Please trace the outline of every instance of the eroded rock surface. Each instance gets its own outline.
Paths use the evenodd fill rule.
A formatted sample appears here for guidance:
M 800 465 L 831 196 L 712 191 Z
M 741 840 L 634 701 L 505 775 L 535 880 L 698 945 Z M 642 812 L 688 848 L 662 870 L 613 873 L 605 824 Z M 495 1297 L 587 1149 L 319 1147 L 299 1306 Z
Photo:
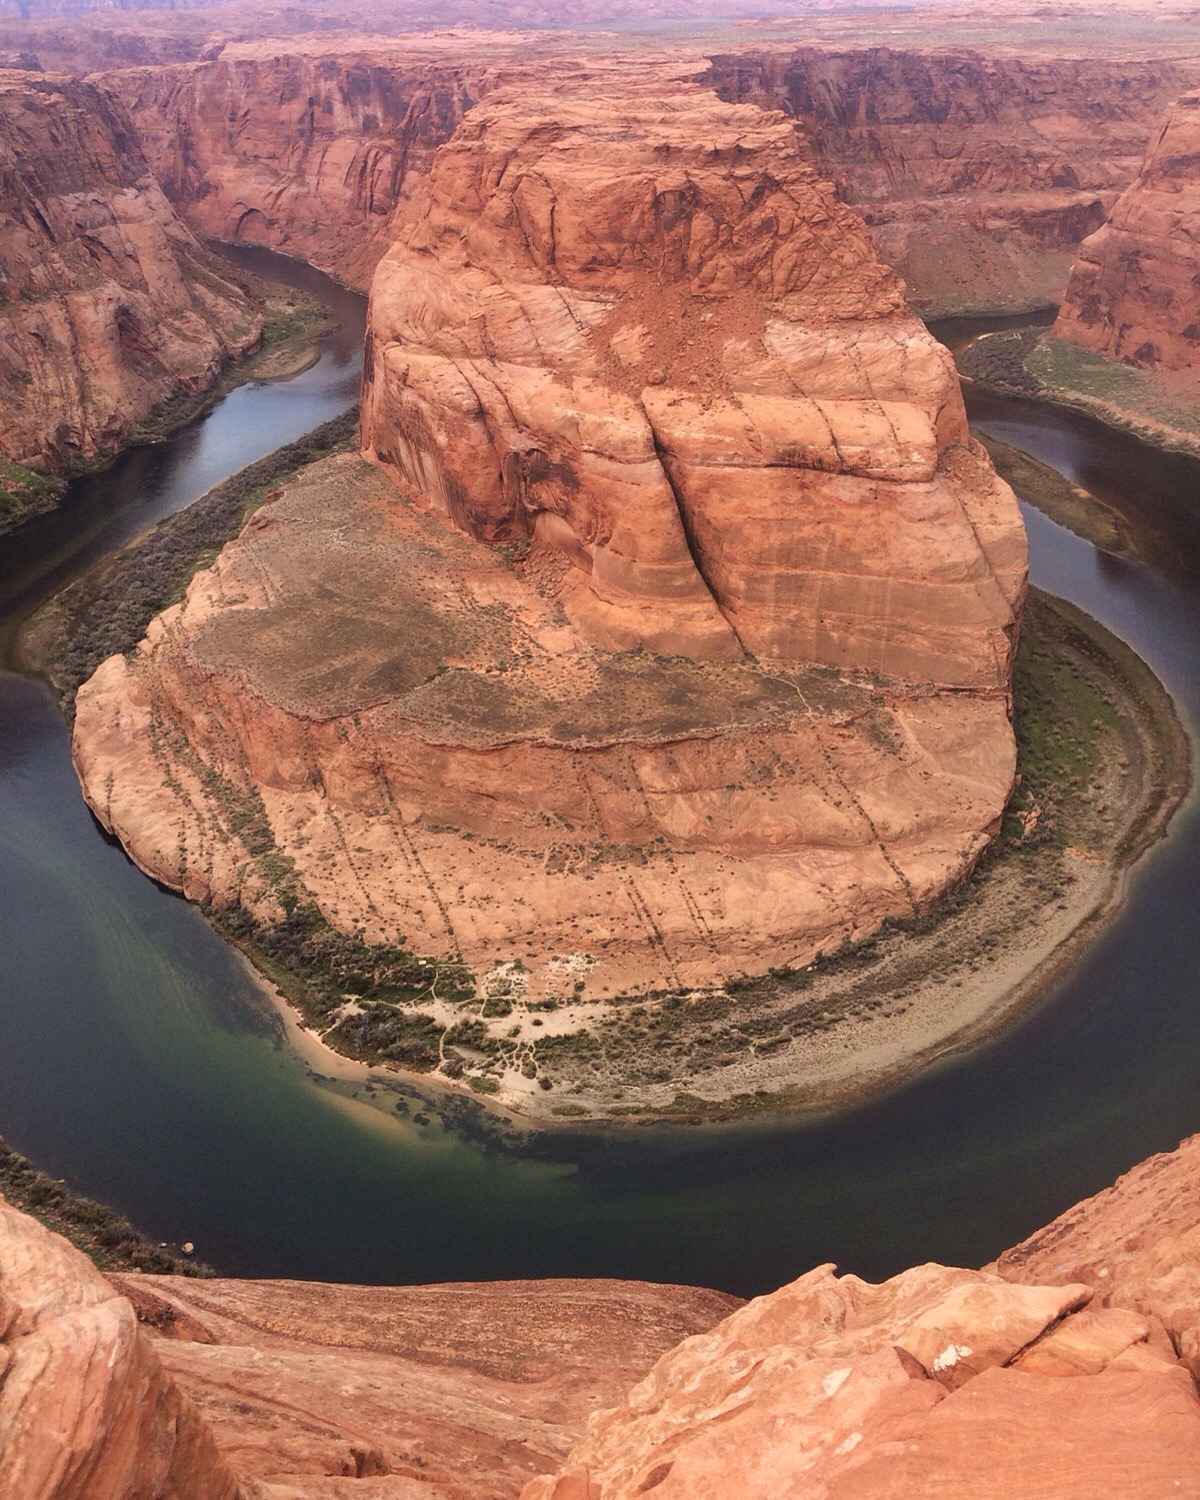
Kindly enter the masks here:
M 5 1500 L 342 1500 L 366 1494 L 390 1500 L 616 1500 L 649 1494 L 720 1500 L 737 1491 L 752 1500 L 902 1500 L 913 1495 L 959 1493 L 985 1500 L 1155 1500 L 1200 1494 L 1200 1403 L 1194 1378 L 1200 1255 L 1195 1240 L 1199 1137 L 1147 1162 L 979 1272 L 926 1264 L 875 1286 L 825 1265 L 746 1305 L 715 1291 L 614 1281 L 542 1281 L 397 1288 L 136 1276 L 102 1277 L 66 1242 L 0 1203 L 0 1474 Z
M 526 1480 L 559 1464 L 592 1410 L 615 1401 L 668 1348 L 726 1316 L 739 1299 L 699 1289 L 602 1280 L 552 1281 L 379 1288 L 273 1281 L 206 1281 L 138 1276 L 115 1278 L 152 1330 L 162 1363 L 197 1406 L 250 1494 L 272 1500 L 332 1500 L 364 1493 L 403 1500 L 501 1500 L 518 1494 Z
M 1179 99 L 1152 140 L 1140 174 L 1116 204 L 1105 224 L 1082 244 L 1055 329 L 1056 336 L 1085 349 L 1147 369 L 1179 370 L 1200 365 L 1200 128 L 1200 91 Z
M 1108 1191 L 1074 1209 L 982 1273 L 921 1266 L 876 1287 L 824 1267 L 736 1312 L 717 1328 L 672 1350 L 617 1408 L 595 1416 L 558 1475 L 531 1481 L 521 1500 L 618 1500 L 643 1495 L 708 1500 L 731 1494 L 811 1500 L 898 1500 L 911 1495 L 951 1493 L 1004 1500 L 1016 1495 L 1056 1500 L 1196 1495 L 1200 1440 L 1200 1404 L 1193 1375 L 1197 1313 L 1196 1138 L 1170 1156 L 1151 1158 Z
M 66 78 L 0 71 L 0 241 L 3 275 L 0 309 L 0 454 L 19 464 L 58 471 L 78 460 L 112 452 L 157 403 L 176 393 L 207 390 L 228 358 L 245 353 L 258 342 L 262 322 L 256 310 L 176 217 L 151 174 L 127 113 L 106 90 Z
M 129 1303 L 72 1246 L 0 1200 L 0 1492 L 8 1500 L 240 1500 L 242 1491 L 192 1404 L 166 1375 Z
M 1033 32 L 1024 57 L 943 46 L 929 52 L 897 47 L 784 47 L 714 55 L 709 77 L 724 97 L 783 107 L 799 123 L 821 168 L 834 179 L 840 195 L 864 214 L 881 255 L 904 276 L 915 303 L 937 316 L 962 311 L 1007 311 L 1058 303 L 1080 241 L 1100 227 L 1107 212 L 1138 171 L 1146 134 L 1171 99 L 1196 82 L 1196 64 L 1184 60 L 1048 55 Z

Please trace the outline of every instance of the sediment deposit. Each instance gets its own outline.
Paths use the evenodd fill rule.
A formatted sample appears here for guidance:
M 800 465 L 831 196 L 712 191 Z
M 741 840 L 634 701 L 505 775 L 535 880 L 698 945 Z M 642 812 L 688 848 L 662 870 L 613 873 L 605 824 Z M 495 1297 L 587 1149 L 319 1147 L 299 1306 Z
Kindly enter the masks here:
M 1085 349 L 1146 369 L 1181 370 L 1200 365 L 1200 118 L 1200 93 L 1190 93 L 1177 101 L 1152 139 L 1140 174 L 1116 204 L 1105 224 L 1082 244 L 1054 332 L 1057 337 Z
M 151 173 L 127 113 L 103 88 L 61 77 L 3 70 L 0 74 L 0 244 L 4 250 L 0 303 L 0 455 L 17 464 L 58 472 L 84 459 L 113 452 L 157 403 L 179 392 L 199 392 L 212 384 L 225 361 L 249 351 L 259 340 L 262 319 L 249 300 L 176 217 Z
M 926 1264 L 874 1285 L 825 1265 L 746 1305 L 714 1291 L 613 1281 L 556 1281 L 397 1288 L 136 1276 L 102 1277 L 62 1240 L 0 1203 L 0 1483 L 11 1500 L 191 1500 L 334 1500 L 368 1493 L 380 1500 L 618 1500 L 652 1493 L 695 1500 L 792 1496 L 879 1500 L 946 1492 L 998 1500 L 1154 1500 L 1195 1493 L 1200 1444 L 1196 1330 L 1200 1323 L 1200 1259 L 1195 1214 L 1200 1137 L 1152 1159 L 979 1272 Z

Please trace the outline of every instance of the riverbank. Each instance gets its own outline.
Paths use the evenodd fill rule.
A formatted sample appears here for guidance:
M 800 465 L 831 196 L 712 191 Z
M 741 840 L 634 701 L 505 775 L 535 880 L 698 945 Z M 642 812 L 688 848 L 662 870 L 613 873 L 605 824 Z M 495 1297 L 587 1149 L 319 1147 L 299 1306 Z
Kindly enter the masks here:
M 397 1087 L 376 1101 L 391 1109 L 395 1093 L 433 1099 L 433 1112 L 446 1113 L 450 1089 L 522 1127 L 660 1119 L 722 1120 L 780 1110 L 830 1108 L 899 1082 L 941 1055 L 973 1045 L 1013 1021 L 1119 905 L 1125 870 L 1164 830 L 1188 787 L 1188 745 L 1169 698 L 1145 664 L 1086 615 L 1037 593 L 1031 600 L 1015 686 L 1021 780 L 1000 838 L 968 883 L 931 913 L 803 970 L 727 984 L 723 989 L 616 1000 L 540 999 L 527 993 L 519 965 L 502 966 L 478 981 L 455 966 L 397 949 L 382 949 L 329 927 L 303 889 L 292 890 L 284 920 L 266 924 L 235 908 L 208 915 L 263 973 L 313 1075 L 330 1087 L 393 1078 Z M 157 609 L 182 593 L 188 579 L 256 502 L 304 459 L 297 444 L 214 492 L 223 530 L 210 530 L 203 500 L 55 601 L 26 635 L 34 659 L 66 696 L 109 652 L 130 650 Z M 261 807 L 245 807 L 238 816 L 259 855 L 294 880 Z
M 219 484 L 188 506 L 88 571 L 68 587 L 50 598 L 23 627 L 17 642 L 18 665 L 24 671 L 47 678 L 70 719 L 76 689 L 108 656 L 133 650 L 154 616 L 182 597 L 193 574 L 213 560 L 223 545 L 240 531 L 247 517 L 264 502 L 269 492 L 315 460 L 352 447 L 357 439 L 357 408 L 318 427 L 295 443 L 287 444 Z
M 983 333 L 955 356 L 960 373 L 968 381 L 995 392 L 1082 413 L 1150 445 L 1200 458 L 1200 375 L 1191 371 L 1173 372 L 1143 370 L 1097 355 L 1055 338 L 1051 330 L 1033 327 Z
M 786 1109 L 834 1109 L 895 1085 L 941 1057 L 976 1045 L 1008 1026 L 1033 1004 L 1121 904 L 1127 871 L 1164 832 L 1190 787 L 1190 745 L 1169 696 L 1142 660 L 1085 613 L 1034 591 L 1015 680 L 1020 782 L 1000 837 L 965 885 L 925 918 L 893 928 L 800 974 L 778 974 L 715 994 L 665 998 L 655 1009 L 636 1003 L 592 1030 L 590 1042 L 567 1038 L 556 1044 L 559 1098 L 547 1111 L 554 1117 L 712 1120 Z M 667 1064 L 671 1080 L 656 1077 Z
M 41 1171 L 0 1139 L 0 1195 L 11 1205 L 27 1213 L 86 1253 L 100 1270 L 108 1272 L 131 1271 L 199 1277 L 212 1276 L 211 1270 L 170 1246 L 151 1241 L 116 1211 L 70 1190 L 65 1183 Z
M 251 297 L 263 315 L 262 334 L 257 348 L 245 358 L 227 363 L 209 388 L 195 392 L 179 391 L 156 407 L 129 431 L 118 450 L 82 464 L 63 475 L 44 474 L 0 459 L 0 537 L 61 504 L 73 476 L 101 472 L 131 447 L 160 442 L 204 415 L 233 390 L 252 381 L 284 381 L 302 373 L 319 360 L 322 342 L 340 326 L 327 307 L 317 298 L 286 286 L 272 283 L 227 260 L 227 275 Z

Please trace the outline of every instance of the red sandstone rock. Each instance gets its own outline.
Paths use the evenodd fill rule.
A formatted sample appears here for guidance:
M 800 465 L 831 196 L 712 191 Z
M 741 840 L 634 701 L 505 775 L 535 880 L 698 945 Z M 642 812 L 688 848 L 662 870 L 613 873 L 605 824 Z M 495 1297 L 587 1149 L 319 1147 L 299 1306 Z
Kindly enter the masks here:
M 1086 349 L 1145 368 L 1182 369 L 1200 364 L 1200 115 L 1200 93 L 1190 93 L 1176 102 L 1151 144 L 1140 174 L 1114 207 L 1105 225 L 1083 243 L 1054 332 L 1058 337 Z
M 619 1408 L 595 1415 L 558 1476 L 531 1481 L 521 1500 L 624 1500 L 650 1493 L 665 1500 L 718 1500 L 734 1492 L 751 1500 L 889 1500 L 945 1492 L 986 1500 L 1093 1500 L 1102 1496 L 1162 1497 L 1196 1492 L 1196 1465 L 1200 1458 L 1200 1405 L 1193 1382 L 1171 1355 L 1131 1329 L 1105 1342 L 1089 1321 L 1091 1361 L 1033 1368 L 1031 1358 L 1047 1339 L 1070 1340 L 1075 1319 L 1088 1318 L 1089 1287 L 1007 1287 L 995 1276 L 928 1266 L 909 1271 L 876 1288 L 823 1267 L 778 1292 L 758 1299 L 714 1329 L 667 1354 Z
M 255 346 L 262 326 L 256 310 L 175 217 L 147 165 L 126 112 L 106 90 L 69 79 L 6 71 L 0 75 L 0 380 L 4 393 L 0 425 L 0 454 L 19 463 L 52 469 L 114 450 L 159 401 L 180 391 L 202 391 L 212 383 L 225 360 Z
M 1173 1152 L 1150 1157 L 1103 1192 L 1079 1204 L 999 1258 L 993 1269 L 1011 1281 L 1086 1281 L 1095 1288 L 1104 1305 L 1161 1320 L 1186 1366 L 1200 1379 L 1200 1136 L 1193 1136 Z
M 488 81 L 486 37 L 476 37 L 462 63 L 452 41 L 439 49 L 411 41 L 408 45 L 305 42 L 303 50 L 255 43 L 224 46 L 214 61 L 113 73 L 106 80 L 128 107 L 157 176 L 174 204 L 198 233 L 221 240 L 262 245 L 305 260 L 352 286 L 366 288 L 377 261 L 396 235 L 395 216 L 426 181 L 434 150 L 450 136 Z
M 471 534 L 489 541 L 531 536 L 561 548 L 578 567 L 563 597 L 569 618 L 586 637 L 610 649 L 637 647 L 718 659 L 753 655 L 860 669 L 947 686 L 1006 687 L 1024 586 L 1024 537 L 1011 495 L 966 441 L 965 419 L 951 361 L 904 311 L 900 287 L 876 258 L 860 221 L 834 201 L 783 118 L 717 102 L 709 92 L 627 64 L 612 72 L 494 93 L 471 113 L 435 162 L 429 211 L 382 263 L 373 284 L 363 422 L 365 451 Z
M 921 50 L 898 47 L 787 46 L 715 54 L 708 77 L 723 97 L 784 108 L 802 126 L 814 158 L 835 181 L 840 195 L 864 214 L 880 252 L 905 278 L 916 304 L 936 315 L 965 310 L 1032 308 L 1058 302 L 1079 242 L 1095 229 L 1139 168 L 1147 131 L 1169 101 L 1196 80 L 1193 63 L 1165 58 L 1049 55 L 1029 31 L 1023 56 L 987 54 L 964 47 Z M 939 29 L 952 38 L 952 22 Z
M 6 1500 L 237 1500 L 242 1492 L 194 1408 L 165 1374 L 130 1306 L 76 1249 L 0 1200 L 0 1492 Z
M 190 1281 L 180 1278 L 121 1276 L 115 1283 L 133 1296 L 141 1318 L 157 1331 L 154 1347 L 171 1376 L 199 1409 L 226 1460 L 255 1494 L 311 1500 L 363 1494 L 407 1500 L 497 1500 L 516 1496 L 526 1480 L 559 1464 L 592 1410 L 617 1400 L 675 1342 L 709 1328 L 738 1304 L 738 1299 L 698 1289 L 601 1280 L 463 1284 L 409 1288 L 374 1288 L 274 1281 Z
M 146 869 L 188 894 L 278 915 L 280 894 L 228 808 L 258 797 L 303 899 L 345 929 L 465 961 L 483 986 L 494 962 L 521 960 L 530 998 L 561 998 L 583 979 L 590 998 L 709 985 L 826 953 L 929 905 L 966 875 L 998 825 L 1015 767 L 1007 694 L 1025 584 L 1026 542 L 1013 496 L 970 440 L 951 359 L 911 316 L 858 219 L 834 200 L 782 118 L 721 102 L 657 64 L 602 63 L 491 92 L 437 156 L 427 210 L 380 266 L 373 289 L 363 420 L 367 450 L 407 494 L 348 458 L 318 466 L 266 510 L 153 628 L 135 663 L 111 660 L 78 695 L 74 755 L 90 802 Z M 509 1042 L 504 1088 L 528 1105 L 539 1087 Z M 555 1022 L 570 1030 L 595 1019 L 581 1010 Z

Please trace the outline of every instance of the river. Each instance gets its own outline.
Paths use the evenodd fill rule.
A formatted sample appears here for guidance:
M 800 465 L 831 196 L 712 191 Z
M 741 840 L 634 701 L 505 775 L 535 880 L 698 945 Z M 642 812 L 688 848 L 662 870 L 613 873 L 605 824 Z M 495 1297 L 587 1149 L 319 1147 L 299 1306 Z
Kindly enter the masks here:
M 1200 924 L 1195 920 L 1200 824 L 1193 801 L 1136 873 L 1126 907 L 1047 1000 L 997 1039 L 868 1104 L 818 1119 L 787 1118 L 720 1129 L 659 1126 L 543 1139 L 535 1155 L 509 1151 L 429 1114 L 404 1119 L 327 1086 L 278 1039 L 269 1007 L 243 965 L 190 906 L 145 880 L 86 812 L 71 768 L 66 728 L 43 685 L 8 672 L 0 676 L 0 1134 L 46 1169 L 122 1211 L 157 1239 L 196 1242 L 198 1254 L 226 1273 L 383 1282 L 597 1275 L 694 1282 L 749 1293 L 768 1289 L 827 1259 L 873 1279 L 927 1258 L 976 1266 L 1143 1157 L 1200 1128 Z M 1135 646 L 1167 681 L 1191 724 L 1200 716 L 1200 465 L 1165 457 L 1089 423 L 1012 402 L 971 398 L 976 422 L 1102 494 L 1126 516 L 1144 560 L 1113 560 L 1028 509 L 1035 582 L 1080 603 Z M 311 271 L 256 252 L 252 265 L 325 294 L 345 324 L 310 371 L 284 384 L 242 386 L 179 438 L 130 455 L 73 488 L 68 506 L 0 544 L 0 630 L 18 620 L 45 590 L 246 463 L 346 409 L 356 396 L 364 303 Z

